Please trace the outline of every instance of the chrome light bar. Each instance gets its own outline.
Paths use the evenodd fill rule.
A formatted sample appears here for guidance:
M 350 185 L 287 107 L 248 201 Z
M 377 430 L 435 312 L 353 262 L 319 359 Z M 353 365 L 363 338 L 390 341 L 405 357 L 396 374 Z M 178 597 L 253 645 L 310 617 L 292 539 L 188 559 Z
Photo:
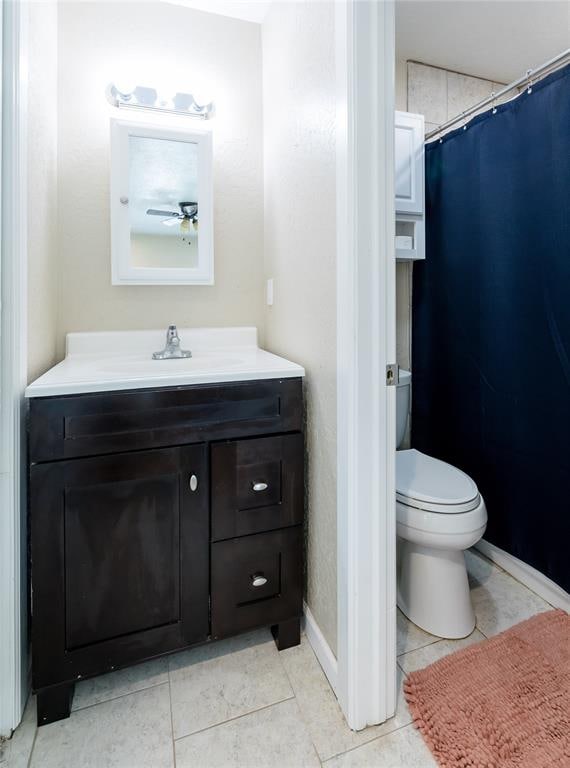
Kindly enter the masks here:
M 213 101 L 203 105 L 197 103 L 192 94 L 178 92 L 170 99 L 161 99 L 156 89 L 144 86 L 137 86 L 130 92 L 121 91 L 115 84 L 111 83 L 107 86 L 106 93 L 107 99 L 112 105 L 120 108 L 141 109 L 200 118 L 201 119 L 210 119 L 215 111 Z

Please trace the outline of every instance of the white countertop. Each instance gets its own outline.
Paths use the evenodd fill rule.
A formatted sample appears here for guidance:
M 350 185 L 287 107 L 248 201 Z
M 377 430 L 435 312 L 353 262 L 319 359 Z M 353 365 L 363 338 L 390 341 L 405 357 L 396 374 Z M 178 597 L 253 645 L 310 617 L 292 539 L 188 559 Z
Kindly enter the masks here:
M 167 330 L 72 333 L 66 336 L 66 358 L 29 385 L 25 392 L 27 398 L 123 390 L 281 378 L 303 377 L 305 373 L 303 367 L 259 348 L 256 328 L 179 328 L 181 347 L 192 351 L 192 357 L 187 359 L 153 360 L 151 354 L 164 348 Z

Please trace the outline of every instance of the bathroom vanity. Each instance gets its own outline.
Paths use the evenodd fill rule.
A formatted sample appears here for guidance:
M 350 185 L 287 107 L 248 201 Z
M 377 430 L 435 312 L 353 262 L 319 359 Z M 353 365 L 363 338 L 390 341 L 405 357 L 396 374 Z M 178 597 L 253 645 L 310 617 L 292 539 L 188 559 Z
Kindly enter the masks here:
M 304 482 L 302 367 L 258 349 L 255 329 L 181 330 L 182 344 L 192 350 L 193 358 L 181 360 L 152 360 L 152 352 L 163 346 L 164 332 L 69 334 L 66 359 L 28 387 L 29 493 L 31 552 L 33 686 L 37 695 L 38 725 L 69 716 L 74 682 L 161 655 L 263 626 L 272 627 L 279 650 L 298 644 L 302 602 Z

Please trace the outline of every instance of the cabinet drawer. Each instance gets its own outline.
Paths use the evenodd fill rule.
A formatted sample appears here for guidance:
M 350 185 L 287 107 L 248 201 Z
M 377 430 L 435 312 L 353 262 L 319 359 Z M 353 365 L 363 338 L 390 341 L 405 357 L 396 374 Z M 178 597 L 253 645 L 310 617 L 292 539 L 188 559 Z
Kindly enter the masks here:
M 255 627 L 275 624 L 302 615 L 302 576 L 303 572 L 302 527 L 296 526 L 291 528 L 213 543 L 211 550 L 211 614 L 212 634 L 215 638 L 223 637 Z
M 39 462 L 169 446 L 281 432 L 293 432 L 301 429 L 302 409 L 302 389 L 301 378 L 279 380 L 269 380 L 107 393 L 86 394 L 60 397 L 32 398 L 29 402 L 29 449 L 31 462 Z
M 304 484 L 303 479 L 303 435 L 296 434 L 215 444 L 211 448 L 212 506 L 212 540 L 216 541 L 300 524 L 303 519 Z

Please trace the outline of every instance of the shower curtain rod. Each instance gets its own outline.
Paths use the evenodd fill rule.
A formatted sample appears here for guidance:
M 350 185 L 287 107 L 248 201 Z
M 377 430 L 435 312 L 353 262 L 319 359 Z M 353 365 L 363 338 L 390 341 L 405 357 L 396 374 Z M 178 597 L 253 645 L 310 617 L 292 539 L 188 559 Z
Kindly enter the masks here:
M 465 119 L 476 112 L 480 111 L 484 107 L 493 103 L 502 96 L 512 90 L 526 83 L 530 87 L 537 78 L 553 71 L 564 64 L 566 59 L 570 60 L 570 47 L 553 58 L 534 69 L 529 69 L 526 74 L 479 102 L 470 108 L 460 113 L 455 117 L 447 121 L 434 130 L 425 135 L 426 142 L 451 126 Z

